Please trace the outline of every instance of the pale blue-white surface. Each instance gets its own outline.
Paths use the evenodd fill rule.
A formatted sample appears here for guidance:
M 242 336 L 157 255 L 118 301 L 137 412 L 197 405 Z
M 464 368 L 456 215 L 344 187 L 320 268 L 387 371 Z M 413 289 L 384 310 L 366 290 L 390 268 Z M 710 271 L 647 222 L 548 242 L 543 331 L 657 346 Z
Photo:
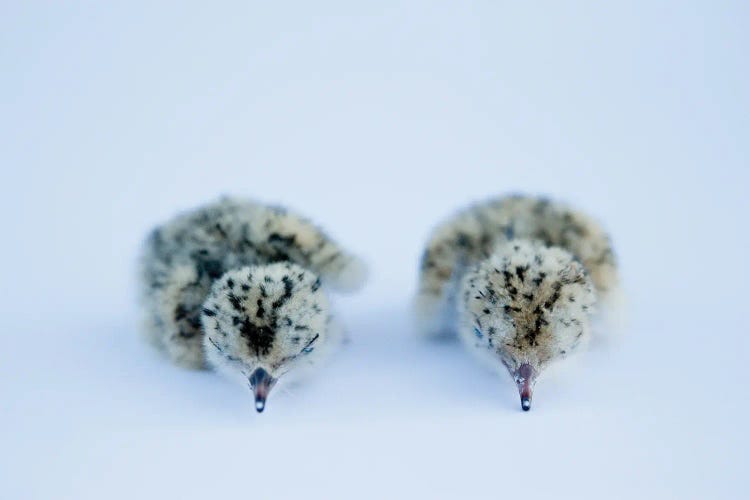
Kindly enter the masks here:
M 560 498 L 743 498 L 750 486 L 748 478 L 748 243 L 750 131 L 750 10 L 745 2 L 319 2 L 137 2 L 85 5 L 74 2 L 5 2 L 0 8 L 0 166 L 3 272 L 0 377 L 0 498 L 533 498 L 555 494 Z M 223 192 L 288 204 L 308 215 L 369 261 L 372 277 L 364 293 L 337 301 L 352 341 L 314 381 L 271 396 L 266 413 L 256 415 L 248 392 L 211 373 L 188 372 L 169 365 L 138 338 L 133 267 L 141 238 L 153 224 Z M 486 371 L 455 344 L 423 343 L 415 337 L 408 313 L 421 246 L 439 218 L 475 199 L 509 191 L 548 193 L 596 214 L 611 231 L 621 260 L 631 311 L 628 331 L 616 341 L 600 343 L 571 370 L 539 382 L 531 413 L 521 413 L 512 382 Z

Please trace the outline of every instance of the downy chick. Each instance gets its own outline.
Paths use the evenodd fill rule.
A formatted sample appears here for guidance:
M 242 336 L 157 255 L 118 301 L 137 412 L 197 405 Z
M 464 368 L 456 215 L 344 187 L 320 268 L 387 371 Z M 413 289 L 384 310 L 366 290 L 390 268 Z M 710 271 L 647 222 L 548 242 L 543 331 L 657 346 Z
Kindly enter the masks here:
M 298 375 L 319 362 L 341 337 L 332 317 L 324 286 L 344 291 L 358 289 L 365 279 L 365 268 L 360 260 L 346 252 L 309 221 L 284 209 L 241 200 L 224 198 L 219 201 L 182 214 L 151 232 L 145 243 L 141 264 L 141 285 L 146 337 L 177 365 L 195 369 L 213 367 L 249 384 L 254 393 L 257 412 L 263 410 L 269 392 L 279 378 L 288 372 Z
M 590 320 L 597 298 L 617 294 L 618 279 L 614 256 L 608 236 L 593 219 L 562 204 L 542 198 L 508 196 L 474 205 L 447 220 L 434 231 L 423 256 L 416 304 L 422 332 L 433 336 L 456 332 L 468 349 L 497 368 L 508 370 L 516 382 L 524 411 L 530 408 L 533 386 L 539 374 L 549 365 L 585 345 L 590 333 Z

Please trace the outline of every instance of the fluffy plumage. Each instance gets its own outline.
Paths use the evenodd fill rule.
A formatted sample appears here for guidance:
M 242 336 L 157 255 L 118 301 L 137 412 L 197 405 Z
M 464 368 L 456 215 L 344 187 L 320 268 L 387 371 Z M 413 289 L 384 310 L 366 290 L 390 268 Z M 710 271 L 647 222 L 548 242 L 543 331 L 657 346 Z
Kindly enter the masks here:
M 604 296 L 617 292 L 618 280 L 614 256 L 608 236 L 593 219 L 564 205 L 544 199 L 510 196 L 475 205 L 444 222 L 433 233 L 422 260 L 417 306 L 423 332 L 431 336 L 456 331 L 469 350 L 496 368 L 507 369 L 517 383 L 524 410 L 529 410 L 533 386 L 539 374 L 550 364 L 579 349 L 589 338 L 590 320 L 598 294 Z
M 323 286 L 344 291 L 357 289 L 364 282 L 365 270 L 360 260 L 346 252 L 309 221 L 282 208 L 265 206 L 254 202 L 224 198 L 219 201 L 182 214 L 154 230 L 145 241 L 141 270 L 142 300 L 147 338 L 177 364 L 191 369 L 212 366 L 225 373 L 239 377 L 254 388 L 258 411 L 262 410 L 269 390 L 280 376 L 293 368 L 315 365 L 338 338 Z

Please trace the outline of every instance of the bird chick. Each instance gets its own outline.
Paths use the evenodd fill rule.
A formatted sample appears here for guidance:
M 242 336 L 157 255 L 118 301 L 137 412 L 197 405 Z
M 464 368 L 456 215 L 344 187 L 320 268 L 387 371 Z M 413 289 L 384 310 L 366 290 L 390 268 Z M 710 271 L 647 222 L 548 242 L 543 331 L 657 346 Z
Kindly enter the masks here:
M 341 339 L 323 289 L 354 290 L 362 286 L 366 273 L 362 262 L 345 251 L 309 221 L 284 209 L 236 199 L 226 198 L 180 215 L 151 232 L 145 243 L 141 263 L 141 292 L 146 338 L 178 365 L 194 369 L 213 368 L 249 384 L 254 393 L 257 412 L 263 411 L 269 392 L 282 375 L 290 371 L 298 376 L 317 364 Z
M 590 331 L 589 320 L 595 300 L 594 288 L 582 265 L 568 252 L 558 247 L 546 247 L 540 242 L 517 240 L 499 246 L 488 259 L 482 261 L 467 272 L 461 285 L 462 295 L 458 303 L 459 315 L 459 336 L 469 349 L 495 367 L 500 363 L 509 371 L 517 385 L 523 410 L 528 411 L 531 404 L 533 388 L 540 373 L 553 361 L 564 358 L 588 340 Z
M 617 293 L 619 281 L 614 256 L 608 235 L 593 219 L 562 204 L 544 199 L 516 195 L 494 199 L 474 205 L 460 212 L 437 227 L 430 238 L 422 259 L 419 288 L 416 300 L 417 313 L 423 333 L 434 336 L 457 332 L 468 349 L 497 368 L 506 367 L 516 381 L 524 411 L 530 408 L 533 387 L 538 376 L 548 365 L 580 348 L 589 337 L 591 315 L 598 298 Z
M 214 283 L 202 309 L 202 322 L 204 333 L 204 350 L 210 364 L 230 376 L 240 376 L 242 380 L 249 383 L 254 393 L 257 412 L 263 411 L 268 393 L 282 375 L 294 368 L 296 374 L 302 367 L 312 367 L 323 358 L 338 333 L 332 322 L 328 301 L 321 288 L 321 281 L 316 275 L 293 263 L 285 262 L 261 266 L 245 267 L 229 271 Z

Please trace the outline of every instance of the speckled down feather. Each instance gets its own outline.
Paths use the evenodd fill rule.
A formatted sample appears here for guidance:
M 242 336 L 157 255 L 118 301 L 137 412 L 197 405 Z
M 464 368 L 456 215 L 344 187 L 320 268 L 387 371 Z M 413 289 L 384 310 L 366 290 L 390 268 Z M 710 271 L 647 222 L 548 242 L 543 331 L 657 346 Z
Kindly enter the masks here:
M 434 229 L 421 259 L 417 306 L 425 333 L 438 334 L 455 328 L 456 297 L 461 280 L 471 266 L 490 257 L 495 250 L 510 240 L 524 240 L 537 241 L 546 246 L 562 248 L 582 263 L 587 273 L 591 278 L 600 296 L 617 292 L 619 282 L 614 255 L 608 235 L 594 219 L 561 203 L 553 202 L 545 198 L 536 198 L 515 195 L 493 199 L 473 205 L 449 218 Z
M 344 291 L 357 289 L 364 281 L 365 269 L 361 261 L 345 251 L 309 221 L 280 207 L 271 207 L 248 201 L 225 198 L 216 202 L 182 214 L 153 230 L 146 240 L 141 261 L 140 281 L 146 337 L 177 364 L 189 368 L 203 368 L 211 365 L 224 372 L 240 376 L 246 383 L 251 372 L 260 367 L 276 379 L 293 366 L 314 364 L 336 338 L 324 287 Z
M 548 247 L 537 241 L 516 240 L 502 246 L 487 259 L 472 267 L 466 274 L 461 285 L 462 295 L 458 301 L 459 317 L 459 333 L 466 344 L 480 351 L 497 355 L 507 369 L 514 373 L 522 363 L 528 363 L 539 372 L 553 360 L 564 357 L 586 342 L 589 336 L 589 317 L 595 304 L 595 292 L 592 282 L 581 265 L 569 253 L 558 247 Z
M 474 205 L 450 218 L 435 229 L 423 254 L 416 305 L 421 329 L 427 335 L 457 333 L 469 350 L 493 367 L 509 371 L 519 385 L 524 409 L 529 409 L 531 389 L 538 375 L 552 362 L 565 357 L 586 343 L 590 334 L 590 319 L 598 298 L 617 293 L 619 286 L 614 254 L 607 234 L 593 219 L 564 205 L 541 198 L 509 196 Z

